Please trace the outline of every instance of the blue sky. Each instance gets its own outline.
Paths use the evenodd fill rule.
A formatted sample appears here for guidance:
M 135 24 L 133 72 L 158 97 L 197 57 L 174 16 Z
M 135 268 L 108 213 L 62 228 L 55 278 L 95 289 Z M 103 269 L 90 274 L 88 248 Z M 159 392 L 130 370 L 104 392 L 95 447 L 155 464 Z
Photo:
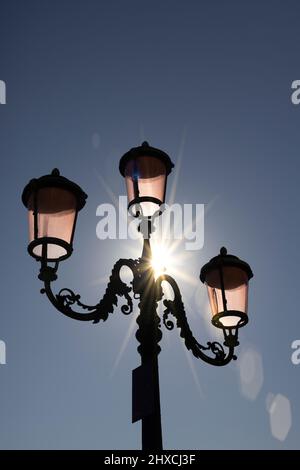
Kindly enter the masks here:
M 60 266 L 57 287 L 73 287 L 91 305 L 101 297 L 112 265 L 118 258 L 140 254 L 140 242 L 111 240 L 101 241 L 96 237 L 97 205 L 110 201 L 103 180 L 115 195 L 125 194 L 124 182 L 117 169 L 121 154 L 145 140 L 169 153 L 175 163 L 182 154 L 175 202 L 210 205 L 205 217 L 205 246 L 190 257 L 183 270 L 196 281 L 191 283 L 178 279 L 195 336 L 204 343 L 216 334 L 206 319 L 204 286 L 197 282 L 201 266 L 223 246 L 250 263 L 255 276 L 251 283 L 248 324 L 240 334 L 239 361 L 219 370 L 186 355 L 177 332 L 163 330 L 160 372 L 164 447 L 171 449 L 260 448 L 277 449 L 300 448 L 300 410 L 299 393 L 300 367 L 291 363 L 291 342 L 300 338 L 300 324 L 297 300 L 298 289 L 299 191 L 299 139 L 300 107 L 291 104 L 291 81 L 299 79 L 300 7 L 297 1 L 135 1 L 3 1 L 0 7 L 0 77 L 7 85 L 7 105 L 0 105 L 1 223 L 1 297 L 0 338 L 7 346 L 7 365 L 0 365 L 0 448 L 134 449 L 140 447 L 140 423 L 131 424 L 131 370 L 140 365 L 132 319 L 116 311 L 104 325 L 76 323 L 58 314 L 39 291 L 38 264 L 27 255 L 27 214 L 21 203 L 21 192 L 28 180 L 60 167 L 62 174 L 80 184 L 90 197 L 78 220 L 74 254 Z M 287 435 L 281 429 L 289 419 L 287 400 L 291 410 L 291 427 Z M 130 324 L 132 333 L 122 356 L 120 352 Z M 181 257 L 182 245 L 174 256 Z

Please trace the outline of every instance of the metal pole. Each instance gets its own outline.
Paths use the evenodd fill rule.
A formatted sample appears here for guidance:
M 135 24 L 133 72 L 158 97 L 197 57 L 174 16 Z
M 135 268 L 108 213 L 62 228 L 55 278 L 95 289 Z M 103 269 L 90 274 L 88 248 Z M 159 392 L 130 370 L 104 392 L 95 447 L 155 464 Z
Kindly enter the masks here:
M 140 343 L 138 350 L 141 356 L 141 366 L 133 372 L 133 422 L 142 419 L 142 450 L 150 451 L 157 451 L 162 450 L 162 436 L 159 383 L 158 356 L 160 349 L 158 344 L 162 336 L 159 326 L 160 321 L 156 311 L 157 307 L 157 295 L 155 281 L 152 268 L 150 263 L 151 259 L 151 249 L 149 239 L 145 239 L 141 263 L 141 268 L 139 281 L 140 299 L 139 307 L 140 309 L 140 314 L 137 320 L 139 327 L 136 336 Z

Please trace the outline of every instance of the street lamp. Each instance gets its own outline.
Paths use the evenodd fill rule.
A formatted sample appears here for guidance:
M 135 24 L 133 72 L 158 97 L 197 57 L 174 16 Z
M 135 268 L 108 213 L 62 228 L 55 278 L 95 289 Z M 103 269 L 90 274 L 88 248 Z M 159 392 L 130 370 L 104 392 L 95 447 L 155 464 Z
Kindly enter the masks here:
M 238 329 L 242 327 L 248 323 L 247 308 L 248 310 L 248 284 L 253 275 L 252 271 L 249 264 L 232 255 L 228 255 L 225 247 L 222 247 L 219 255 L 211 259 L 207 264 L 202 267 L 200 275 L 200 280 L 207 285 L 208 294 L 212 315 L 212 324 L 217 327 L 223 329 L 225 338 L 224 344 L 229 347 L 231 343 L 238 346 L 237 335 Z
M 179 288 L 174 278 L 165 273 L 156 278 L 151 262 L 152 257 L 150 239 L 154 219 L 160 215 L 165 198 L 167 178 L 174 166 L 169 156 L 164 152 L 144 142 L 140 147 L 133 148 L 121 158 L 119 168 L 125 179 L 127 191 L 129 212 L 140 221 L 139 229 L 143 236 L 143 249 L 140 259 L 120 259 L 115 263 L 103 298 L 95 305 L 91 306 L 83 303 L 80 296 L 69 289 L 63 288 L 55 295 L 52 289 L 52 282 L 56 280 L 59 263 L 71 255 L 77 215 L 84 205 L 87 197 L 80 187 L 60 175 L 56 168 L 51 174 L 30 181 L 23 191 L 22 200 L 29 212 L 29 254 L 42 263 L 38 278 L 45 284 L 40 292 L 46 295 L 55 308 L 68 317 L 78 320 L 96 323 L 106 320 L 118 304 L 118 297 L 124 297 L 125 301 L 120 310 L 127 315 L 133 311 L 132 293 L 135 299 L 139 299 L 139 315 L 137 319 L 138 328 L 136 336 L 139 343 L 138 350 L 141 357 L 141 365 L 132 372 L 132 422 L 142 420 L 142 450 L 162 451 L 162 438 L 158 365 L 159 343 L 162 337 L 161 326 L 161 320 L 157 313 L 158 302 L 163 301 L 164 308 L 162 322 L 168 330 L 174 329 L 174 319 L 187 348 L 195 357 L 215 366 L 224 366 L 236 357 L 233 351 L 238 344 L 238 330 L 248 322 L 247 312 L 248 282 L 253 275 L 249 265 L 235 256 L 227 254 L 227 250 L 223 246 L 219 255 L 213 258 L 201 269 L 200 280 L 206 284 L 212 313 L 212 324 L 224 332 L 224 346 L 217 342 L 209 342 L 204 346 L 196 340 L 189 326 Z M 120 273 L 123 266 L 129 267 L 133 275 L 133 281 L 128 285 L 122 281 Z M 166 281 L 173 290 L 173 299 L 166 298 L 162 285 Z
M 38 260 L 45 261 L 61 261 L 71 255 L 72 251 L 72 246 L 77 216 L 78 211 L 84 207 L 87 196 L 78 185 L 65 178 L 60 175 L 59 170 L 54 169 L 50 175 L 46 175 L 36 179 L 32 179 L 25 188 L 22 195 L 22 200 L 24 204 L 28 209 L 29 225 L 29 236 L 30 242 L 28 246 L 28 250 L 31 255 Z
M 164 152 L 158 149 L 149 146 L 148 142 L 143 142 L 141 146 L 133 148 L 123 155 L 119 164 L 120 173 L 125 177 L 128 200 L 128 209 L 132 215 L 138 217 L 141 213 L 145 216 L 153 216 L 156 211 L 165 201 L 167 178 L 174 166 L 169 156 Z

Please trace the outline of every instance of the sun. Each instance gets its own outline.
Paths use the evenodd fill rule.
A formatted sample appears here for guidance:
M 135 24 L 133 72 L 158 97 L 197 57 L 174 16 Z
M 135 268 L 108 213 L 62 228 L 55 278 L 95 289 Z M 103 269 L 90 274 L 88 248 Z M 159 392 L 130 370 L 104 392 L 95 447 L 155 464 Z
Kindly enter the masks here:
M 164 242 L 153 239 L 151 243 L 152 257 L 151 264 L 154 271 L 154 275 L 156 279 L 160 276 L 167 272 L 168 274 L 173 275 L 177 272 L 178 274 L 177 264 L 178 266 L 179 256 L 174 253 L 174 244 L 170 243 L 170 241 L 164 241 Z
M 152 257 L 151 264 L 154 271 L 154 275 L 156 279 L 167 271 L 169 272 L 171 268 L 172 264 L 172 257 L 168 248 L 165 244 L 161 243 L 157 243 L 153 242 L 152 247 Z

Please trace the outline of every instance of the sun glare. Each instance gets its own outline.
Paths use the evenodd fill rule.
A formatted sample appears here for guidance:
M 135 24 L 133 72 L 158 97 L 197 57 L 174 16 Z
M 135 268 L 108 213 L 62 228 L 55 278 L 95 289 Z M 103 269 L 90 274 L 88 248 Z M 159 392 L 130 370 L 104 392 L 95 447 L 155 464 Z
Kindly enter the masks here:
M 154 271 L 155 278 L 157 278 L 161 275 L 165 273 L 166 271 L 170 272 L 172 265 L 172 257 L 168 248 L 168 247 L 161 243 L 153 243 L 152 248 L 152 259 L 151 264 Z
M 180 276 L 181 269 L 180 267 L 183 263 L 185 258 L 185 254 L 178 255 L 175 244 L 167 241 L 163 242 L 153 239 L 151 243 L 152 255 L 152 259 L 151 263 L 154 271 L 155 278 L 157 278 L 163 274 L 167 273 L 174 276 Z

